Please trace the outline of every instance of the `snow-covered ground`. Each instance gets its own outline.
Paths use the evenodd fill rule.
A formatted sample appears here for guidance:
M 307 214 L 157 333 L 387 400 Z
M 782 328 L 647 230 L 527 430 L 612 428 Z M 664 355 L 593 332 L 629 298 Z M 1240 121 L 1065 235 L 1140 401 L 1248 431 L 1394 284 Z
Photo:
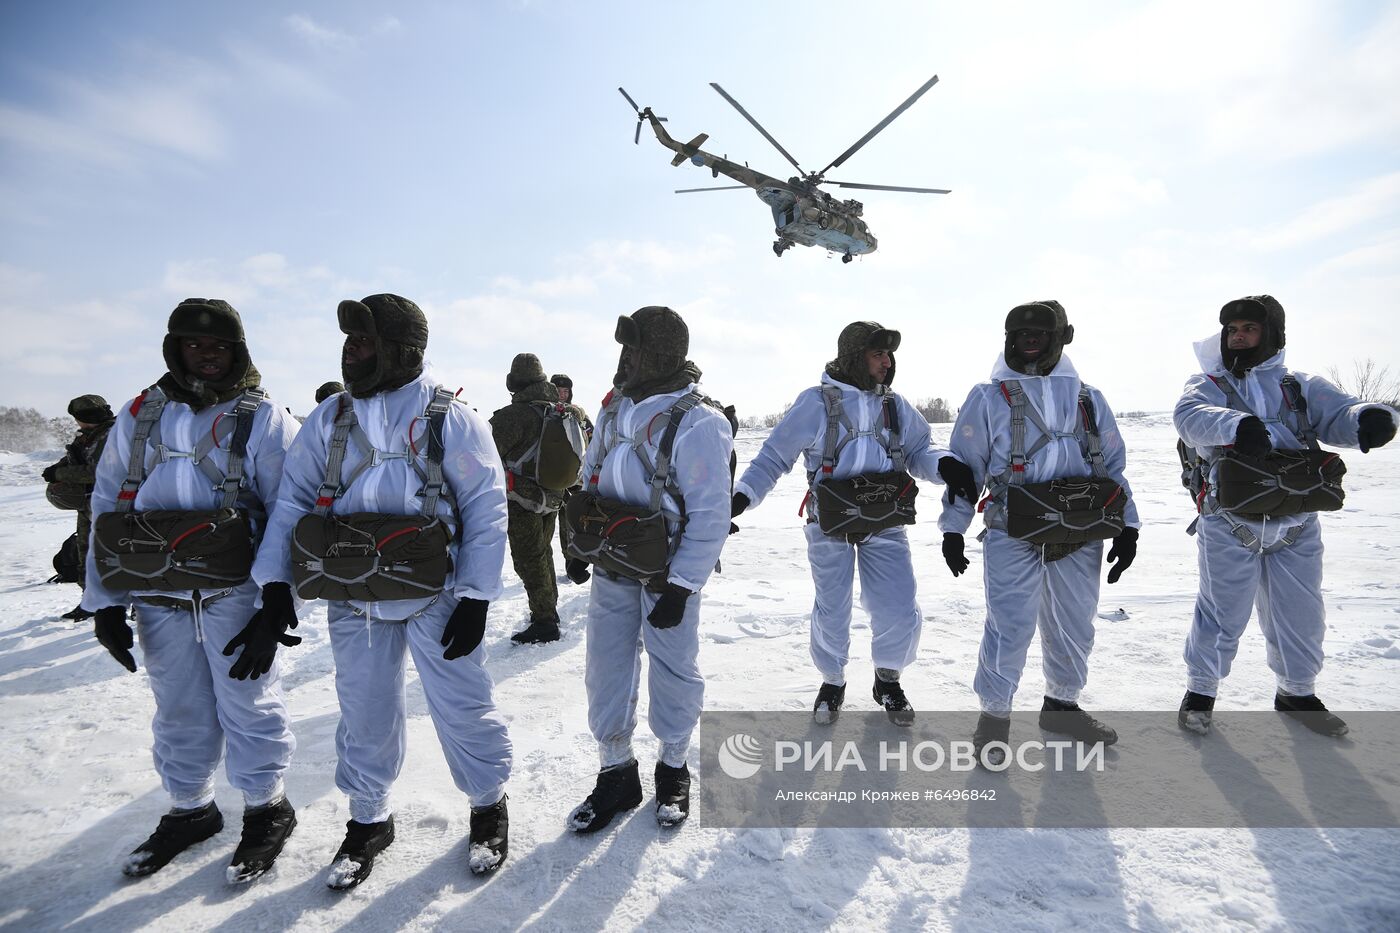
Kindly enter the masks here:
M 16 929 L 568 929 L 761 930 L 807 928 L 1010 930 L 1224 929 L 1400 930 L 1400 830 L 1047 830 L 983 829 L 759 830 L 657 829 L 648 803 L 598 837 L 577 837 L 563 829 L 566 812 L 591 789 L 597 758 L 586 726 L 581 629 L 588 594 L 563 582 L 560 609 L 567 637 L 549 647 L 513 648 L 507 639 L 528 614 L 519 581 L 508 572 L 506 596 L 492 608 L 487 642 L 498 704 L 510 720 L 517 761 L 510 787 L 511 855 L 497 877 L 479 881 L 466 872 L 467 804 L 451 783 L 416 683 L 410 683 L 410 757 L 395 791 L 398 839 L 362 887 L 344 896 L 328 892 L 322 879 L 349 813 L 333 782 L 337 710 L 323 607 L 302 621 L 303 644 L 280 655 L 299 748 L 287 781 L 300 825 L 274 871 L 248 887 L 228 887 L 223 871 L 238 834 L 239 796 L 220 778 L 219 803 L 229 820 L 225 830 L 145 881 L 126 882 L 119 873 L 122 856 L 145 837 L 168 805 L 151 767 L 149 722 L 153 703 L 143 674 L 127 675 L 95 642 L 88 627 L 56 618 L 77 600 L 77 587 L 45 585 L 50 557 L 73 523 L 44 501 L 38 471 L 55 457 L 0 455 L 0 774 L 0 925 Z M 797 470 L 758 511 L 745 515 L 704 598 L 701 657 L 709 709 L 806 709 L 818 685 L 805 646 L 811 587 L 796 510 L 804 481 Z M 1127 618 L 1101 622 L 1084 703 L 1090 709 L 1174 710 L 1185 686 L 1181 650 L 1195 592 L 1195 544 L 1183 532 L 1191 508 L 1179 482 L 1169 418 L 1125 421 L 1130 477 L 1145 524 L 1137 563 L 1103 595 L 1103 613 L 1122 608 Z M 1366 456 L 1348 453 L 1348 508 L 1325 517 L 1328 660 L 1318 691 L 1335 710 L 1400 710 L 1400 583 L 1391 560 L 1400 546 L 1399 444 Z M 982 620 L 980 549 L 969 537 L 972 572 L 954 580 L 941 561 L 932 488 L 920 499 L 925 520 L 911 531 L 926 624 L 917 664 L 903 677 L 908 694 L 921 709 L 973 709 L 972 678 Z M 1257 629 L 1251 630 L 1222 694 L 1221 709 L 1269 709 L 1273 689 Z M 869 709 L 868 622 L 857 608 L 849 705 Z M 1042 685 L 1037 644 L 1033 646 L 1017 705 L 1037 709 Z M 649 784 L 655 745 L 639 730 L 644 783 Z M 738 440 L 741 470 L 763 438 L 746 432 Z

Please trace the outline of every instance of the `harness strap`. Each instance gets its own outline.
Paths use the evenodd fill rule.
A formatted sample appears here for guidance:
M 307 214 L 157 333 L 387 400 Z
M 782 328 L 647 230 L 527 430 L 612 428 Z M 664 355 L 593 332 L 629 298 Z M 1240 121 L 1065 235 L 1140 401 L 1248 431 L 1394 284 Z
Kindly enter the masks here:
M 1277 416 L 1260 418 L 1267 423 L 1278 423 L 1287 427 L 1301 443 L 1313 450 L 1320 449 L 1307 412 L 1307 404 L 1298 381 L 1292 373 L 1286 373 L 1280 380 L 1281 402 Z M 1226 398 L 1227 406 L 1233 410 L 1258 417 L 1240 394 L 1236 386 L 1228 379 L 1220 379 L 1213 375 L 1206 374 Z
M 146 475 L 145 462 L 146 450 L 151 433 L 159 421 L 166 399 L 159 387 L 151 387 L 139 397 L 133 407 L 138 404 L 128 465 L 128 474 L 119 491 L 114 510 L 121 513 L 131 511 L 139 489 Z
M 438 387 L 425 413 L 428 424 L 428 446 L 426 454 L 426 478 L 423 489 L 423 515 L 428 518 L 435 517 L 438 502 L 444 487 L 442 464 L 445 454 L 443 438 L 446 417 L 455 395 L 444 387 Z

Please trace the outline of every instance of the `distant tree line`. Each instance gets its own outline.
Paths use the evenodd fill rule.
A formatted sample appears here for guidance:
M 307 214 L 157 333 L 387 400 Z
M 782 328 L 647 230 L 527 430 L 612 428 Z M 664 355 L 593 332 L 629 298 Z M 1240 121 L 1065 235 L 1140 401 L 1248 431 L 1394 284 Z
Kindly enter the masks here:
M 1350 372 L 1344 375 L 1336 365 L 1328 368 L 1328 375 L 1332 382 L 1345 391 L 1365 401 L 1381 403 L 1400 408 L 1400 373 L 1392 373 L 1389 366 L 1378 366 L 1373 359 L 1353 360 Z
M 951 408 L 943 398 L 926 398 L 912 403 L 916 410 L 930 423 L 951 423 L 956 419 L 957 410 Z M 778 412 L 759 416 L 750 416 L 740 420 L 741 428 L 752 430 L 772 429 L 778 424 L 791 408 L 791 402 Z
M 0 450 L 22 453 L 63 447 L 71 441 L 76 431 L 76 423 L 69 417 L 46 417 L 35 409 L 0 406 Z

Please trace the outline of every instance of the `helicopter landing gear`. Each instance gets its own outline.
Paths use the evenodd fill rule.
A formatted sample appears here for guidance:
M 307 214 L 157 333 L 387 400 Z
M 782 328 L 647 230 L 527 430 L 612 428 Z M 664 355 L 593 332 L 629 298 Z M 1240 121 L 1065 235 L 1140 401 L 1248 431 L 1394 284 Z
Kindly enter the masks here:
M 788 249 L 795 245 L 794 241 L 786 238 L 780 238 L 774 242 L 772 246 L 775 256 L 780 257 Z
M 853 256 L 849 253 L 847 253 L 842 256 L 841 261 L 844 263 L 851 263 Z

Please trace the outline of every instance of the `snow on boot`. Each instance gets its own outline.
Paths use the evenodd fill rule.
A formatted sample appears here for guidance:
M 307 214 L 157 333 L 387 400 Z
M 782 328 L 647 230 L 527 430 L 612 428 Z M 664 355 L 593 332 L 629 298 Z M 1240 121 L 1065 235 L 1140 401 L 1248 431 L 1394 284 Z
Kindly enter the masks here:
M 896 672 L 888 669 L 877 668 L 872 694 L 875 701 L 886 710 L 890 722 L 897 726 L 911 727 L 915 718 L 915 712 L 902 690 Z
M 82 608 L 81 603 L 74 607 L 74 608 L 60 616 L 61 619 L 70 620 L 74 622 L 80 622 L 92 617 L 93 613 L 87 611 Z
M 1006 761 L 1007 755 L 1006 750 L 999 748 L 987 749 L 984 756 L 985 747 L 994 742 L 1009 744 L 1010 719 L 999 717 L 984 712 L 979 715 L 978 722 L 973 735 L 973 743 L 977 766 L 985 769 L 989 766 L 999 768 Z
M 1045 695 L 1039 722 L 1040 728 L 1048 732 L 1068 735 L 1082 743 L 1111 745 L 1115 744 L 1118 738 L 1116 731 L 1081 709 L 1077 703 L 1062 701 Z
M 249 882 L 271 868 L 296 825 L 295 811 L 284 796 L 271 804 L 249 808 L 244 811 L 242 836 L 226 871 L 227 882 L 236 884 Z
M 1185 695 L 1180 706 L 1177 719 L 1180 728 L 1201 735 L 1209 734 L 1215 697 L 1193 692 L 1188 690 Z
M 1327 711 L 1326 707 L 1315 695 L 1295 696 L 1278 692 L 1274 700 L 1275 709 L 1298 721 L 1307 728 L 1322 735 L 1340 737 L 1349 733 L 1349 727 L 1341 718 Z
M 521 631 L 511 636 L 512 643 L 518 645 L 547 643 L 559 640 L 561 636 L 559 619 L 555 617 L 551 618 L 532 618 L 527 627 Z
M 188 848 L 217 834 L 223 827 L 223 817 L 213 801 L 205 806 L 190 810 L 174 810 L 162 816 L 154 833 L 127 856 L 122 868 L 123 875 L 133 878 L 148 876 L 168 864 L 174 857 Z
M 686 820 L 689 814 L 690 802 L 690 775 L 687 765 L 683 764 L 678 768 L 674 768 L 658 760 L 655 768 L 656 808 L 656 820 L 661 827 L 668 828 L 677 826 Z
M 599 772 L 593 792 L 568 817 L 567 825 L 570 830 L 583 834 L 592 833 L 605 828 L 618 813 L 634 808 L 640 804 L 643 798 L 637 763 L 634 759 L 626 763 L 603 769 Z
M 587 582 L 591 576 L 588 563 L 585 561 L 571 558 L 565 561 L 565 570 L 567 578 L 573 583 L 577 585 L 581 585 Z
M 835 723 L 839 716 L 839 712 L 844 702 L 845 690 L 845 684 L 839 686 L 824 682 L 820 688 L 813 706 L 813 720 L 820 725 L 830 725 Z
M 470 832 L 469 869 L 473 875 L 481 876 L 493 873 L 505 862 L 508 852 L 508 826 L 507 797 L 503 794 L 499 801 L 489 806 L 472 808 L 470 816 Z
M 327 877 L 327 886 L 333 890 L 342 891 L 355 887 L 368 878 L 371 873 L 376 857 L 394 842 L 395 836 L 394 820 L 392 814 L 383 822 L 363 823 L 352 820 L 346 822 L 347 834 L 331 864 Z

